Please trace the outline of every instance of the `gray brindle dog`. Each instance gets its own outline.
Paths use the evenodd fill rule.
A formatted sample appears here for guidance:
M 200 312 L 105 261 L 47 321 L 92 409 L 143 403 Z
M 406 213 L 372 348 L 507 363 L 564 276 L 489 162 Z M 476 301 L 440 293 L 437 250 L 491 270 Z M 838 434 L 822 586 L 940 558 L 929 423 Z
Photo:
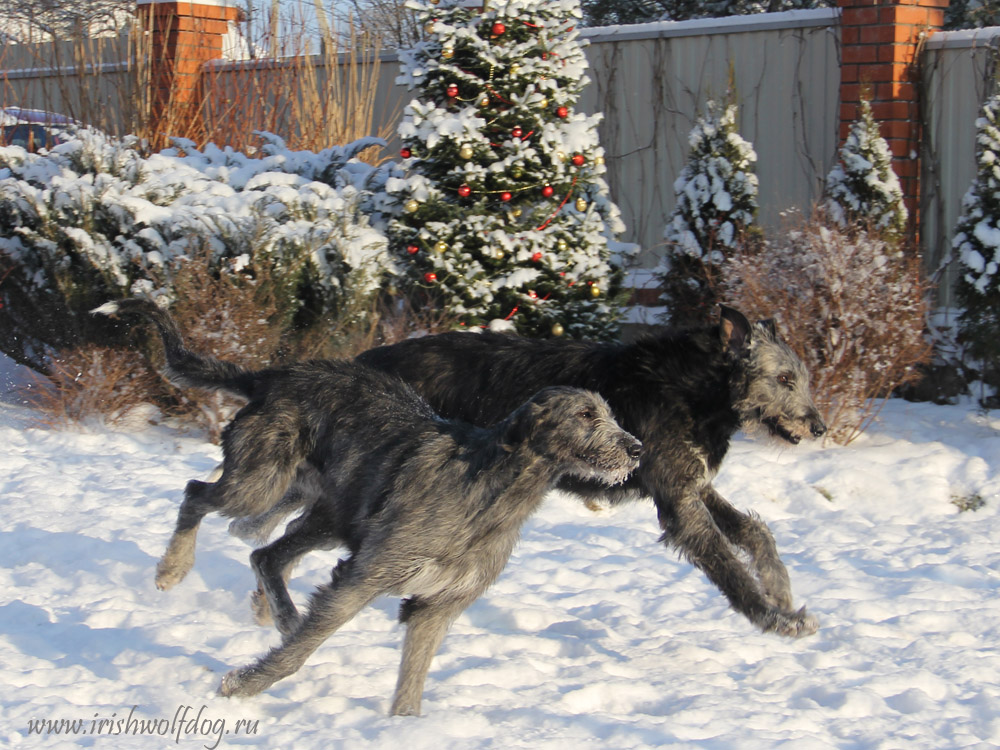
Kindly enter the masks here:
M 201 519 L 212 510 L 234 518 L 265 515 L 284 497 L 305 509 L 280 538 L 250 556 L 268 609 L 284 641 L 252 665 L 226 674 L 219 691 L 225 695 L 253 695 L 295 672 L 328 637 L 380 594 L 406 596 L 399 615 L 406 627 L 401 667 L 391 711 L 396 715 L 418 715 L 429 665 L 452 621 L 496 580 L 509 558 L 524 522 L 563 476 L 613 485 L 622 483 L 638 465 L 642 444 L 617 425 L 604 398 L 587 390 L 559 386 L 542 389 L 497 424 L 484 428 L 438 417 L 421 397 L 398 379 L 354 362 L 315 361 L 252 372 L 187 350 L 171 317 L 150 301 L 131 299 L 98 307 L 100 313 L 139 313 L 154 321 L 165 344 L 168 377 L 180 384 L 227 390 L 249 399 L 224 432 L 222 474 L 213 484 L 194 480 L 188 484 L 173 538 L 157 569 L 157 585 L 164 589 L 180 580 L 193 565 L 196 530 Z M 310 550 L 344 545 L 350 554 L 335 567 L 331 581 L 315 590 L 305 615 L 299 615 L 284 583 L 295 562 Z
M 533 393 L 546 386 L 561 385 L 594 390 L 607 400 L 618 423 L 644 443 L 640 466 L 623 486 L 612 488 L 567 477 L 562 484 L 587 500 L 606 500 L 613 504 L 651 498 L 656 509 L 662 538 L 706 574 L 735 608 L 762 630 L 798 638 L 815 632 L 819 622 L 803 608 L 795 609 L 789 578 L 769 529 L 757 515 L 736 509 L 712 484 L 738 428 L 764 432 L 789 445 L 824 434 L 826 427 L 812 398 L 807 370 L 770 321 L 749 322 L 740 312 L 722 306 L 717 324 L 684 330 L 662 330 L 627 343 L 532 339 L 493 333 L 442 333 L 368 350 L 357 360 L 399 377 L 414 387 L 440 415 L 481 425 L 492 425 Z

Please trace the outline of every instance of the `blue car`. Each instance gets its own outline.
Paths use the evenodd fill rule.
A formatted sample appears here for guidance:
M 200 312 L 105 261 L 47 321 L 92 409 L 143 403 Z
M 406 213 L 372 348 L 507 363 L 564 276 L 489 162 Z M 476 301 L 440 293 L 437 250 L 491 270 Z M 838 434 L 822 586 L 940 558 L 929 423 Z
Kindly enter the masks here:
M 41 110 L 26 109 L 17 107 L 0 108 L 0 146 L 20 146 L 33 153 L 43 148 L 48 149 L 69 139 L 71 131 L 80 126 L 79 122 L 66 116 Z

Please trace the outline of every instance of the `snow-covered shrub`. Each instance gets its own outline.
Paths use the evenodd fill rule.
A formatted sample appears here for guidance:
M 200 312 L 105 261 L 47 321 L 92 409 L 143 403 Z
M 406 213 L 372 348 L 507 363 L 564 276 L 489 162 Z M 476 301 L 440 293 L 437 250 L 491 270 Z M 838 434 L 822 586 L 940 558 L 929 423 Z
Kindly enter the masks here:
M 869 101 L 862 99 L 858 118 L 851 124 L 848 136 L 840 151 L 840 159 L 827 176 L 825 190 L 826 200 L 824 207 L 832 221 L 842 228 L 862 225 L 892 241 L 898 241 L 904 234 L 908 214 L 899 180 L 892 166 L 892 157 L 888 144 L 881 135 L 878 124 L 874 119 Z
M 814 219 L 782 234 L 778 239 L 766 242 L 759 252 L 736 255 L 723 266 L 723 291 L 728 302 L 753 318 L 774 318 L 789 344 L 799 353 L 811 373 L 814 396 L 836 442 L 848 443 L 865 429 L 893 390 L 918 376 L 917 365 L 929 359 L 929 345 L 924 334 L 926 310 L 926 287 L 921 278 L 919 255 L 898 250 L 892 243 L 858 229 L 847 231 Z
M 706 114 L 699 118 L 689 135 L 690 150 L 687 163 L 674 185 L 676 204 L 664 232 L 666 252 L 656 273 L 660 280 L 667 319 L 672 325 L 686 325 L 704 322 L 712 315 L 717 301 L 715 289 L 720 265 L 759 232 L 754 225 L 757 209 L 758 182 L 755 172 L 757 156 L 751 144 L 739 135 L 736 124 L 737 106 L 731 102 L 721 106 L 710 100 Z
M 387 173 L 351 158 L 374 141 L 367 139 L 316 153 L 288 150 L 278 138 L 268 137 L 258 158 L 209 145 L 199 152 L 190 142 L 176 142 L 175 148 L 144 158 L 133 139 L 115 140 L 94 132 L 85 132 L 45 154 L 31 154 L 18 147 L 0 148 L 0 267 L 9 271 L 0 288 L 0 349 L 20 361 L 44 368 L 48 352 L 69 349 L 83 341 L 100 340 L 104 324 L 93 321 L 85 312 L 105 300 L 135 293 L 177 298 L 172 282 L 183 260 L 202 256 L 214 275 L 241 274 L 251 279 L 267 278 L 276 299 L 276 325 L 305 327 L 357 307 L 356 300 L 375 293 L 389 264 L 385 235 L 368 221 Z
M 1000 95 L 992 95 L 984 104 L 981 115 L 976 122 L 977 172 L 973 182 L 963 199 L 962 208 L 952 243 L 953 253 L 959 264 L 961 274 L 956 283 L 956 295 L 961 309 L 958 326 L 961 342 L 978 372 L 973 373 L 994 392 L 984 397 L 984 403 L 995 407 L 1000 389 L 1000 163 Z

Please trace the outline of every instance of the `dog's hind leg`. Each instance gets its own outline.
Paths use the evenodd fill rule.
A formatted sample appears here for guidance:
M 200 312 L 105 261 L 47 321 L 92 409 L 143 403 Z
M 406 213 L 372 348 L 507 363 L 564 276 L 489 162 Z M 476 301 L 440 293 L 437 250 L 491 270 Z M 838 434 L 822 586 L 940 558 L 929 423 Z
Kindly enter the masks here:
M 194 563 L 194 553 L 198 528 L 205 515 L 220 508 L 220 501 L 213 489 L 217 484 L 204 482 L 197 480 L 191 480 L 185 490 L 185 497 L 179 509 L 175 528 L 166 550 L 157 565 L 155 581 L 157 589 L 168 590 L 182 580 L 190 570 Z
M 157 566 L 156 587 L 162 590 L 168 590 L 182 580 L 194 565 L 197 531 L 202 520 L 208 513 L 216 512 L 233 517 L 264 513 L 280 500 L 295 478 L 298 465 L 302 462 L 304 449 L 278 417 L 269 418 L 267 414 L 249 413 L 245 408 L 226 431 L 223 438 L 224 458 L 222 476 L 212 483 L 193 480 L 188 483 L 172 537 L 165 552 Z
M 288 636 L 299 626 L 300 616 L 287 590 L 287 582 L 293 568 L 300 558 L 314 549 L 328 549 L 337 545 L 339 540 L 331 537 L 321 524 L 308 522 L 309 514 L 296 520 L 285 534 L 266 547 L 254 550 L 249 558 L 258 580 L 258 587 L 253 604 L 258 623 L 265 624 L 262 610 L 266 609 L 279 632 L 284 636 Z M 334 586 L 338 575 L 339 565 L 334 571 Z
M 351 619 L 365 606 L 382 593 L 383 589 L 355 573 L 352 566 L 348 564 L 349 570 L 335 581 L 318 588 L 312 597 L 308 611 L 293 634 L 284 639 L 281 646 L 273 649 L 253 664 L 231 671 L 224 676 L 218 692 L 225 696 L 248 696 L 257 694 L 279 680 L 296 672 L 316 649 L 333 633 Z
M 456 617 L 477 598 L 479 594 L 445 601 L 426 600 L 416 597 L 403 602 L 400 613 L 400 619 L 406 626 L 401 665 L 391 709 L 391 715 L 419 716 L 424 683 L 433 657 L 437 651 L 449 627 Z
M 765 597 L 771 605 L 783 610 L 792 610 L 793 600 L 788 572 L 779 555 L 772 533 L 756 514 L 740 512 L 710 486 L 703 495 L 703 499 L 719 529 L 735 545 L 745 550 L 750 554 Z

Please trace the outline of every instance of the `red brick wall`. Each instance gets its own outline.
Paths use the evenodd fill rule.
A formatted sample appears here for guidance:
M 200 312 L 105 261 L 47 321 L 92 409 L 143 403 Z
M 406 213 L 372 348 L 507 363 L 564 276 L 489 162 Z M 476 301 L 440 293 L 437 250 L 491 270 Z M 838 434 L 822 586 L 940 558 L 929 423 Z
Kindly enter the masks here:
M 919 201 L 920 104 L 916 62 L 919 49 L 924 39 L 944 24 L 944 9 L 950 0 L 837 0 L 841 9 L 842 57 L 840 99 L 840 140 L 846 139 L 850 125 L 858 117 L 858 106 L 864 91 L 871 98 L 872 112 L 893 155 L 893 166 L 900 180 L 910 217 L 911 230 L 915 237 L 918 218 Z

